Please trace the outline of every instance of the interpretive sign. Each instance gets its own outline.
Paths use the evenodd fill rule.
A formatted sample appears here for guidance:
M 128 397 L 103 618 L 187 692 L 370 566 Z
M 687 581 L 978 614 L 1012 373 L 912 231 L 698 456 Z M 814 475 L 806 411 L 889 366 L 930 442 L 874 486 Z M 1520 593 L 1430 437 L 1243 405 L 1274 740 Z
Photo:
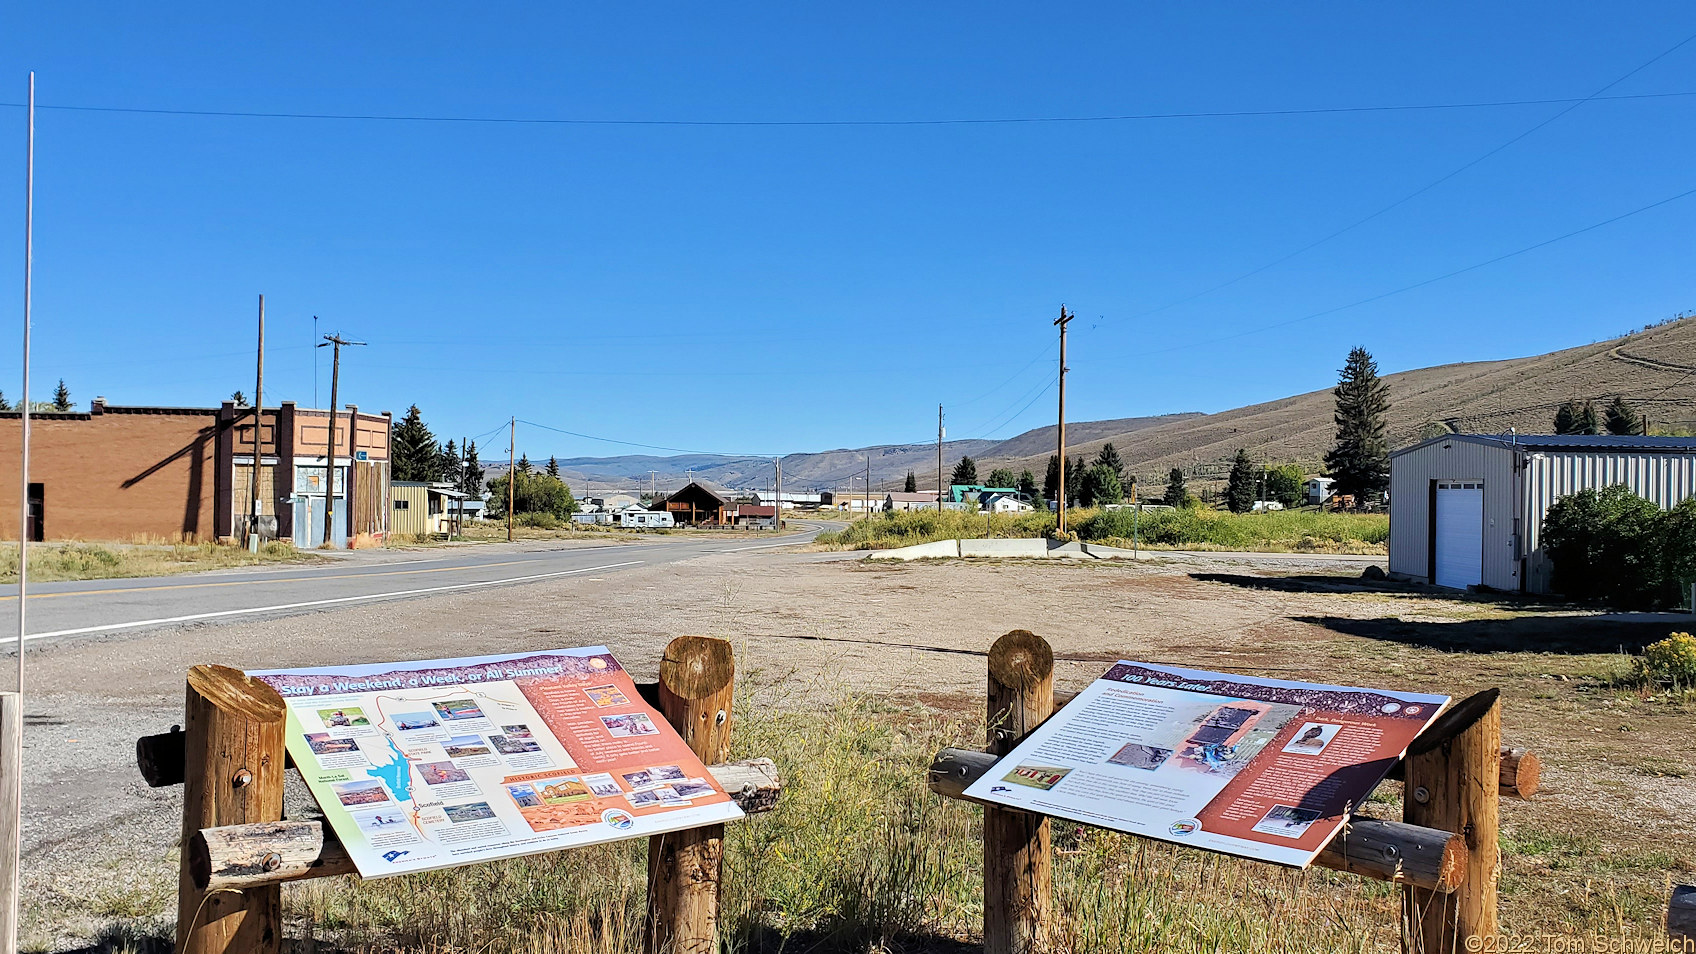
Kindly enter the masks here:
M 1022 741 L 965 792 L 966 796 L 1125 832 L 1288 865 L 1307 866 L 1402 755 L 1415 737 L 1450 702 L 1448 697 L 1284 681 L 1133 662 L 1121 661 Z
M 668 723 L 641 700 L 632 680 L 604 646 L 456 659 L 252 672 L 280 692 L 288 706 L 287 749 L 362 877 L 386 876 L 692 828 L 739 818 L 742 813 Z

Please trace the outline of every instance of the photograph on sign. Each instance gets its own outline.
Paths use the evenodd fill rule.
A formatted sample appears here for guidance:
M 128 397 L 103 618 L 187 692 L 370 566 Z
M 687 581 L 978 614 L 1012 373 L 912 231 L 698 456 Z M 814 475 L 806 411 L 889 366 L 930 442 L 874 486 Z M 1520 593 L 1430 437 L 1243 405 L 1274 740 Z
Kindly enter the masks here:
M 1157 839 L 1293 866 L 1309 865 L 1421 732 L 1449 703 L 1449 697 L 1274 680 L 1121 660 L 1024 740 L 964 792 L 969 797 Z
M 379 877 L 686 829 L 741 818 L 740 810 L 666 721 L 643 702 L 628 674 L 604 646 L 455 659 L 253 672 L 288 702 L 288 751 L 362 877 Z

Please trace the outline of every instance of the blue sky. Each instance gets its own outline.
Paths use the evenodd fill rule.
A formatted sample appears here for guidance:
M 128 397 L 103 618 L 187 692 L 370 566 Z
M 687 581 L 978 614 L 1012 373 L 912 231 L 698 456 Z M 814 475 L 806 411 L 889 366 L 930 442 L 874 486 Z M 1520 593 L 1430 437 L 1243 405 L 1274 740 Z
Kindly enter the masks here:
M 223 117 L 42 109 L 37 115 L 36 397 L 63 375 L 78 402 L 205 405 L 251 387 L 255 295 L 268 302 L 267 399 L 313 403 L 313 325 L 371 343 L 344 355 L 344 401 L 399 413 L 415 402 L 442 438 L 491 432 L 509 416 L 641 444 L 720 452 L 796 451 L 931 438 L 937 403 L 949 405 L 950 438 L 1005 436 L 1052 421 L 1053 319 L 1062 301 L 1075 309 L 1068 402 L 1074 420 L 1227 408 L 1330 385 L 1349 345 L 1365 344 L 1386 370 L 1535 353 L 1601 339 L 1692 308 L 1693 195 L 1506 261 L 1331 315 L 1265 329 L 1476 264 L 1696 189 L 1696 95 L 1589 101 L 1369 223 L 1257 274 L 1202 295 L 1426 187 L 1563 112 L 1572 104 L 1096 122 L 801 126 L 519 124 Z M 822 121 L 1036 118 L 1547 100 L 1584 98 L 1661 55 L 1606 96 L 1695 92 L 1696 40 L 1696 13 L 1680 4 L 1179 4 L 635 5 L 630 9 L 413 4 L 153 5 L 36 2 L 0 11 L 0 103 L 22 103 L 27 70 L 37 70 L 39 104 L 169 110 L 595 120 Z M 21 308 L 23 111 L 0 106 L 0 327 L 15 328 Z M 642 451 L 520 426 L 520 448 L 534 458 Z M 15 399 L 19 376 L 15 330 L 0 336 L 0 390 Z M 317 399 L 328 401 L 328 361 L 321 363 Z M 480 442 L 490 459 L 505 433 Z

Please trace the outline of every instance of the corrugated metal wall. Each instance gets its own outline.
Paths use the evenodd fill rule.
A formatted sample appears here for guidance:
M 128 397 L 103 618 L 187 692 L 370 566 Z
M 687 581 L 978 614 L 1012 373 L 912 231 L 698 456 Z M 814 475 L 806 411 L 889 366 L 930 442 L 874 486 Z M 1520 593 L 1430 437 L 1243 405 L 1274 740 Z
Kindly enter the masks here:
M 1513 453 L 1505 447 L 1462 440 L 1441 440 L 1391 457 L 1391 528 L 1389 546 L 1389 571 L 1429 581 L 1431 552 L 1430 529 L 1430 493 L 1433 480 L 1481 480 L 1484 485 L 1484 550 L 1482 562 L 1482 584 L 1505 590 L 1519 589 L 1518 560 L 1514 545 L 1514 507 Z
M 1626 451 L 1550 451 L 1530 453 L 1526 465 L 1524 502 L 1527 527 L 1528 587 L 1532 592 L 1549 592 L 1551 565 L 1541 550 L 1540 531 L 1544 514 L 1556 500 L 1584 489 L 1599 489 L 1622 482 L 1635 493 L 1667 509 L 1696 494 L 1696 455 Z
M 390 531 L 394 536 L 403 538 L 426 533 L 429 527 L 427 486 L 423 484 L 411 484 L 396 481 L 390 484 L 392 515 Z M 393 506 L 405 502 L 405 507 Z

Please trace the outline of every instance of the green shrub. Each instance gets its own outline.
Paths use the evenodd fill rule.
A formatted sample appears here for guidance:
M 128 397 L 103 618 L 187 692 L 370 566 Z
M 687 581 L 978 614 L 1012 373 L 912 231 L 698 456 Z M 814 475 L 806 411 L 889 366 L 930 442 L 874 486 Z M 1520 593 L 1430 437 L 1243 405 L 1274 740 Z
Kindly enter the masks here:
M 1621 484 L 1598 490 L 1588 489 L 1560 499 L 1547 510 L 1542 529 L 1542 546 L 1553 564 L 1552 587 L 1571 599 L 1600 601 L 1619 606 L 1661 608 L 1681 604 L 1686 587 L 1696 579 L 1696 498 L 1686 500 L 1666 512 Z
M 1664 684 L 1685 688 L 1696 688 L 1696 637 L 1684 632 L 1675 632 L 1667 638 L 1644 647 L 1642 656 L 1633 661 L 1635 674 L 1640 682 L 1647 685 Z
M 1104 510 L 1076 520 L 1073 525 L 1084 540 L 1128 545 L 1134 536 L 1143 546 L 1237 550 L 1297 550 L 1330 551 L 1372 548 L 1383 545 L 1388 540 L 1388 520 L 1384 515 L 1329 513 L 1309 511 L 1276 511 L 1235 514 L 1198 507 L 1186 507 L 1169 510 L 1143 511 L 1139 517 L 1133 509 Z
M 856 521 L 843 530 L 823 533 L 815 540 L 821 545 L 843 550 L 889 549 L 949 539 L 979 539 L 991 534 L 997 537 L 1041 537 L 1055 525 L 1055 515 L 1044 511 L 990 515 L 949 510 L 887 511 Z

